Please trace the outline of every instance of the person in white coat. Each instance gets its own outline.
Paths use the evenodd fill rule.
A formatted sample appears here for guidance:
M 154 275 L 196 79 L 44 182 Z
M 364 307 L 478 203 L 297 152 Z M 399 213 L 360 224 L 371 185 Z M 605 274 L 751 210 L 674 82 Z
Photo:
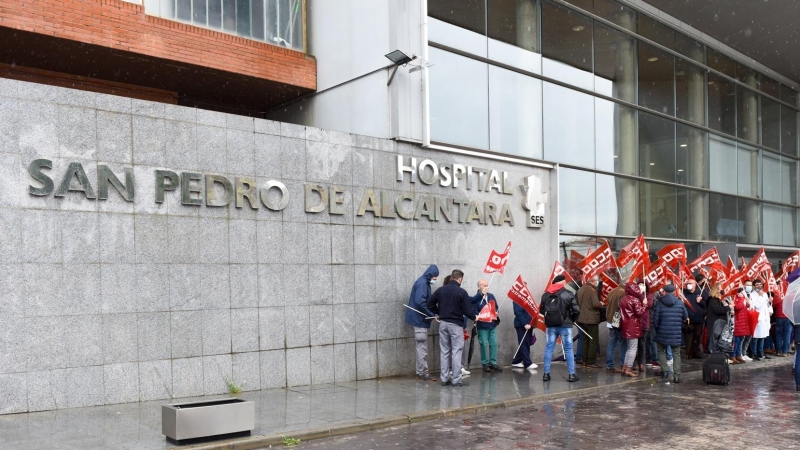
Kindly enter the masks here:
M 770 330 L 770 317 L 772 313 L 772 307 L 771 300 L 767 294 L 763 289 L 763 282 L 760 280 L 755 280 L 753 284 L 753 291 L 750 295 L 751 301 L 751 308 L 759 312 L 759 318 L 751 343 L 751 352 L 755 361 L 759 361 L 762 359 L 772 359 L 764 354 L 764 339 L 769 336 Z

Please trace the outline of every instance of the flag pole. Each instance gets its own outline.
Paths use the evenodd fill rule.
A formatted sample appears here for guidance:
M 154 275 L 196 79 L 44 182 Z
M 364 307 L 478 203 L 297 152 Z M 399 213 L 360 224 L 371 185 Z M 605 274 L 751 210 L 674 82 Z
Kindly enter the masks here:
M 576 324 L 574 324 L 576 327 L 588 337 L 593 340 L 593 338 L 584 330 L 578 325 Z
M 403 306 L 424 316 L 426 320 L 434 319 L 436 317 L 431 317 L 424 313 L 416 309 L 412 308 L 409 306 L 404 304 Z
M 525 340 L 525 338 L 527 335 L 528 331 L 534 327 L 532 327 L 527 330 L 520 341 L 520 342 L 512 358 L 512 360 L 515 358 Z

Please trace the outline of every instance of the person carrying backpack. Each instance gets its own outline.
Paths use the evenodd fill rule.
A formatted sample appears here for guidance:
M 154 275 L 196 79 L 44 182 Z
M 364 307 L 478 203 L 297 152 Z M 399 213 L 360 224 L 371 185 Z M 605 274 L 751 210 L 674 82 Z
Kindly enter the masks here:
M 568 381 L 575 382 L 579 380 L 575 372 L 575 366 L 572 337 L 572 326 L 580 314 L 580 310 L 575 297 L 572 293 L 565 289 L 565 279 L 564 275 L 557 275 L 542 296 L 539 309 L 543 314 L 546 327 L 547 341 L 544 357 L 544 370 L 543 381 L 551 381 L 550 373 L 552 357 L 557 338 L 561 337 L 569 374 Z

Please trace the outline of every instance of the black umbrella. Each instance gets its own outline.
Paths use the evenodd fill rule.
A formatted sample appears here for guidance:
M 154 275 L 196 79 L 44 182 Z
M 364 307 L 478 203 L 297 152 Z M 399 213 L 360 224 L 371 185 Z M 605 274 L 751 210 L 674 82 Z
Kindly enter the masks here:
M 467 365 L 470 365 L 473 356 L 474 350 L 474 343 L 475 337 L 477 333 L 477 329 L 475 324 L 473 324 L 472 332 L 471 333 L 469 345 L 468 358 Z

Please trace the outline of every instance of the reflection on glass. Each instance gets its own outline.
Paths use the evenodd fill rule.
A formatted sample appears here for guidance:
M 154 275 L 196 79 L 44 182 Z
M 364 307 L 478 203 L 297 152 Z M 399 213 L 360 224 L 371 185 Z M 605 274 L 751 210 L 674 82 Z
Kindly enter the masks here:
M 542 110 L 541 106 L 542 92 L 541 81 L 537 79 L 493 66 L 489 66 L 489 100 L 490 148 L 495 151 L 514 154 L 538 159 L 542 159 L 542 129 Z
M 484 0 L 428 0 L 428 16 L 477 33 L 486 35 L 486 12 Z
M 640 175 L 648 178 L 670 182 L 675 182 L 676 178 L 675 155 L 675 122 L 660 117 L 645 113 L 639 113 L 639 151 Z
M 538 28 L 536 0 L 488 0 L 488 37 L 534 52 L 539 52 L 538 39 Z
M 676 182 L 692 186 L 706 188 L 708 187 L 708 178 L 707 174 L 709 170 L 706 141 L 707 133 L 697 128 L 681 124 L 676 124 Z
M 595 173 L 563 168 L 559 172 L 559 230 L 563 232 L 596 234 L 595 213 Z
M 735 83 L 713 73 L 708 73 L 708 126 L 713 129 L 731 135 L 736 135 L 736 98 Z
M 639 182 L 639 206 L 641 226 L 641 232 L 647 236 L 667 238 L 679 238 L 678 225 L 677 226 L 678 216 L 677 190 L 675 187 L 651 183 Z M 683 216 L 685 220 L 685 210 Z
M 675 50 L 675 31 L 671 28 L 646 15 L 640 15 L 637 24 L 637 33 L 646 38 L 672 50 Z
M 796 106 L 797 102 L 797 93 L 794 89 L 790 87 L 785 85 L 781 85 L 781 100 L 794 106 Z
M 597 235 L 619 235 L 634 236 L 638 235 L 638 221 L 635 213 L 638 196 L 638 184 L 636 180 L 615 177 L 608 175 L 596 174 Z
M 737 198 L 718 194 L 710 194 L 709 207 L 709 219 L 710 231 L 709 236 L 710 240 L 736 242 L 744 239 L 744 221 L 737 218 Z
M 595 145 L 596 169 L 632 175 L 638 175 L 636 140 L 636 110 L 610 101 L 595 98 L 595 129 L 596 141 Z
M 705 102 L 706 98 L 705 91 L 706 83 L 705 76 L 706 70 L 677 57 L 675 69 L 676 91 L 676 117 L 701 125 L 705 125 Z
M 762 155 L 762 179 L 763 185 L 762 190 L 763 194 L 763 198 L 767 200 L 778 201 L 782 201 L 781 184 L 781 170 L 780 157 L 769 152 L 764 151 Z
M 571 89 L 545 82 L 543 82 L 543 111 L 547 111 L 543 118 L 544 154 L 547 160 L 589 167 L 594 167 L 594 128 L 590 125 L 594 123 L 594 97 Z
M 183 21 L 191 21 L 192 17 L 191 10 L 192 12 L 192 4 L 191 0 L 176 0 L 177 14 L 177 19 Z
M 763 240 L 764 244 L 782 245 L 783 241 L 783 210 L 789 208 L 784 208 L 774 205 L 765 203 L 762 207 L 763 221 Z
M 639 42 L 638 54 L 639 92 L 639 105 L 666 114 L 674 115 L 674 57 L 670 54 L 657 49 L 650 45 Z
M 208 0 L 208 27 L 215 29 L 220 29 L 222 25 L 222 0 Z
M 737 150 L 738 180 L 738 194 L 753 197 L 759 197 L 759 177 L 760 173 L 759 154 L 758 150 L 754 147 L 741 143 L 737 143 Z
M 588 72 L 592 72 L 592 20 L 575 11 L 547 2 L 542 3 L 542 55 L 547 58 L 558 61 Z
M 736 77 L 736 62 L 730 58 L 710 48 L 707 48 L 707 65 L 711 68 L 728 76 L 734 78 Z
M 762 144 L 767 147 L 777 150 L 780 150 L 780 104 L 777 102 L 762 96 L 761 99 L 761 124 L 762 128 L 761 132 Z
M 755 89 L 761 89 L 761 84 L 760 74 L 753 69 L 738 62 L 736 64 L 736 79 Z
M 797 246 L 798 240 L 798 224 L 796 210 L 792 208 L 783 208 L 782 216 L 783 218 L 783 246 Z
M 737 113 L 737 136 L 741 138 L 755 143 L 759 142 L 758 124 L 759 110 L 758 100 L 760 96 L 755 92 L 740 86 L 736 86 Z
M 236 10 L 237 20 L 237 34 L 240 36 L 251 36 L 250 19 L 250 10 L 249 6 L 250 2 L 249 0 L 237 0 L 237 6 Z
M 675 50 L 683 55 L 701 63 L 705 63 L 705 46 L 697 41 L 689 37 L 678 32 L 676 32 L 676 41 Z
M 797 137 L 797 112 L 789 107 L 781 106 L 781 151 L 785 154 L 795 156 L 797 155 L 798 138 Z
M 199 25 L 203 26 L 207 24 L 206 0 L 193 0 L 193 7 L 192 22 Z
M 436 64 L 437 70 L 430 70 L 430 104 L 431 138 L 437 141 L 477 148 L 488 148 L 488 69 L 487 64 L 431 47 L 429 54 L 432 63 Z
M 798 164 L 796 160 L 785 157 L 781 157 L 781 175 L 782 203 L 788 203 L 797 204 L 798 196 Z
M 737 201 L 737 219 L 744 222 L 744 237 L 738 241 L 742 243 L 755 244 L 761 243 L 760 240 L 760 203 L 755 200 L 748 200 L 740 198 Z
M 736 194 L 738 189 L 737 182 L 741 175 L 737 176 L 737 153 L 736 142 L 711 133 L 709 137 L 709 179 L 710 189 L 712 190 Z M 744 181 L 749 183 L 749 173 L 748 180 Z
M 760 85 L 762 92 L 776 98 L 780 98 L 780 83 L 773 79 L 761 74 L 760 77 L 761 84 Z
M 594 48 L 595 91 L 611 97 L 621 99 L 633 103 L 635 102 L 635 77 L 634 54 L 635 42 L 634 38 L 597 23 L 594 30 L 595 35 Z
M 708 194 L 704 192 L 686 189 L 678 189 L 678 231 L 680 236 L 695 240 L 704 240 L 708 239 L 709 218 L 708 217 Z M 685 213 L 685 220 L 681 220 L 681 213 Z M 686 207 L 681 206 L 685 200 Z
M 579 7 L 593 14 L 618 25 L 630 31 L 635 31 L 636 14 L 635 11 L 613 0 L 566 0 L 567 2 Z
M 265 20 L 264 0 L 251 0 L 252 18 L 252 37 L 258 40 L 264 40 L 265 34 Z

